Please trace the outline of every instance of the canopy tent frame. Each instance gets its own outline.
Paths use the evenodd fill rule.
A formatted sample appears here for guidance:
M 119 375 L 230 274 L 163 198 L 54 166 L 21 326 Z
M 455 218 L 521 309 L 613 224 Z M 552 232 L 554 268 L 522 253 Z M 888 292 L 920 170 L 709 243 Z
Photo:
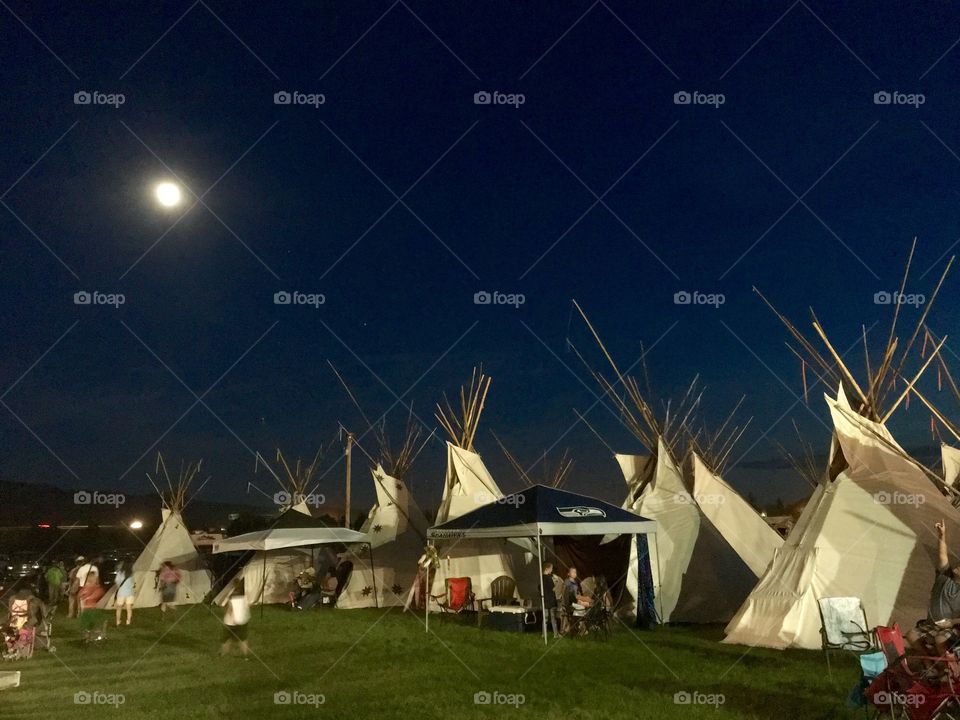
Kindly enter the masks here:
M 542 568 L 543 564 L 542 538 L 561 536 L 588 536 L 631 535 L 634 539 L 639 535 L 653 535 L 654 550 L 657 550 L 657 523 L 599 500 L 539 485 L 534 486 L 483 506 L 458 518 L 427 529 L 428 542 L 446 539 L 497 539 L 536 538 L 540 580 L 540 600 L 542 619 L 542 631 L 544 643 L 548 645 L 545 593 Z M 571 521 L 569 514 L 556 519 L 515 522 L 511 524 L 498 523 L 489 527 L 482 527 L 483 515 L 500 506 L 499 516 L 503 514 L 502 508 L 512 507 L 518 509 L 529 502 L 527 495 L 533 495 L 533 505 L 538 507 L 538 494 L 545 491 L 558 495 L 568 504 L 572 499 L 597 504 L 608 510 L 600 510 L 603 520 L 596 519 L 599 515 L 585 514 L 578 520 Z M 425 605 L 425 630 L 429 633 L 429 601 Z M 597 508 L 576 505 L 576 509 L 593 510 Z M 640 598 L 639 585 L 641 581 L 638 573 L 637 599 Z M 606 520 L 608 512 L 617 519 Z M 555 504 L 548 500 L 546 506 Z M 518 497 L 520 501 L 511 502 Z
M 371 571 L 373 575 L 373 591 L 375 607 L 379 608 L 376 584 L 375 567 L 372 544 L 364 534 L 346 528 L 332 527 L 330 528 L 302 528 L 311 533 L 304 537 L 278 540 L 273 544 L 270 543 L 271 535 L 277 535 L 279 530 L 290 530 L 290 528 L 274 528 L 242 534 L 215 544 L 213 554 L 242 550 L 262 551 L 263 555 L 263 564 L 261 578 L 261 586 L 259 592 L 261 618 L 264 612 L 267 572 L 267 554 L 272 550 L 281 550 L 298 547 L 311 547 L 311 560 L 313 557 L 312 548 L 322 545 L 340 544 L 351 545 L 366 545 L 369 553 Z

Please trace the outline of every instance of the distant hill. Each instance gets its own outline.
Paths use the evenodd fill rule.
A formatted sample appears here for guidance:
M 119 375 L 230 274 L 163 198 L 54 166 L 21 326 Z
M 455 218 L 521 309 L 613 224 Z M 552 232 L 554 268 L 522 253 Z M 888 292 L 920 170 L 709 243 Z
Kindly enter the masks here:
M 16 482 L 0 480 L 0 527 L 36 526 L 42 524 L 58 526 L 75 524 L 109 526 L 114 525 L 127 525 L 136 518 L 149 527 L 159 525 L 161 504 L 156 494 L 111 497 L 103 494 L 94 497 L 90 492 L 67 490 L 47 484 Z M 187 524 L 194 529 L 226 527 L 231 513 L 270 514 L 276 512 L 276 507 L 270 504 L 217 503 L 197 498 L 190 503 L 184 513 Z

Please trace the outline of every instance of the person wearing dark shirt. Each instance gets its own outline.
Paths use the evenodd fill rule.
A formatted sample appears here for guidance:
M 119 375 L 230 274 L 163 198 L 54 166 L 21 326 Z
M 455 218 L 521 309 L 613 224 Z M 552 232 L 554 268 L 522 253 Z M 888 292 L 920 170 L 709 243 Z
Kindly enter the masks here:
M 559 637 L 558 622 L 558 602 L 555 587 L 555 580 L 556 576 L 553 573 L 553 564 L 548 562 L 543 565 L 542 589 L 543 595 L 543 607 L 549 619 L 555 639 Z

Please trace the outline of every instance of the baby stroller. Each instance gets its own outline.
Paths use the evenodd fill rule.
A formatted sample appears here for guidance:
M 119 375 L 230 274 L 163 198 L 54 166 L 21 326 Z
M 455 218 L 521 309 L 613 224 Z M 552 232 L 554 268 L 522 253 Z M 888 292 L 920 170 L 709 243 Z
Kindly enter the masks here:
M 51 642 L 52 625 L 43 603 L 36 597 L 15 598 L 10 601 L 7 623 L 2 627 L 4 660 L 18 660 L 31 658 L 35 649 L 39 647 L 50 652 L 56 652 Z

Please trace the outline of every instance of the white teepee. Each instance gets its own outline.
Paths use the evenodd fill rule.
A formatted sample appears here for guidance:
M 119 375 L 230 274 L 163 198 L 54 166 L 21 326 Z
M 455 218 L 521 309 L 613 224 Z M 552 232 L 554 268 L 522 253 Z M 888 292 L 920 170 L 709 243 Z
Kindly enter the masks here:
M 960 515 L 921 468 L 906 455 L 882 423 L 871 421 L 853 411 L 841 389 L 836 400 L 826 397 L 835 428 L 830 467 L 835 469 L 816 489 L 800 518 L 764 576 L 727 627 L 725 642 L 779 648 L 795 647 L 813 649 L 821 647 L 818 598 L 850 595 L 862 599 L 869 625 L 898 623 L 905 629 L 926 616 L 937 551 L 935 523 L 943 518 L 950 538 L 960 538 Z
M 157 582 L 157 574 L 164 561 L 171 561 L 181 573 L 181 579 L 175 604 L 192 604 L 201 602 L 211 590 L 211 574 L 200 557 L 179 512 L 162 508 L 162 522 L 133 565 L 135 587 L 134 594 L 134 607 L 139 608 L 155 607 L 160 605 L 161 597 Z M 113 607 L 117 588 L 114 584 L 99 602 L 98 607 L 105 608 Z
M 161 524 L 133 564 L 134 584 L 134 607 L 140 608 L 155 607 L 161 605 L 161 595 L 158 580 L 158 574 L 165 560 L 172 562 L 180 572 L 181 580 L 177 589 L 176 604 L 193 604 L 202 602 L 211 589 L 212 575 L 197 551 L 181 514 L 189 501 L 188 495 L 191 485 L 201 468 L 202 461 L 181 466 L 176 480 L 172 479 L 167 470 L 162 454 L 158 454 L 155 466 L 156 478 L 146 475 L 157 491 L 163 504 L 161 511 Z M 118 587 L 114 584 L 98 603 L 98 608 L 112 608 Z
M 768 565 L 782 540 L 745 501 L 694 454 L 694 493 L 690 492 L 680 470 L 672 458 L 663 440 L 659 438 L 657 456 L 616 455 L 628 486 L 628 497 L 623 507 L 658 522 L 657 538 L 650 549 L 657 610 L 663 622 L 722 622 L 730 619 Z M 636 588 L 636 549 L 633 545 L 627 588 Z
M 505 540 L 454 540 L 438 546 L 439 562 L 432 585 L 432 595 L 444 594 L 446 577 L 471 577 L 474 594 L 479 598 L 490 596 L 490 586 L 493 580 L 504 575 L 512 577 L 520 584 L 525 575 L 526 558 L 519 548 Z M 440 524 L 504 497 L 479 455 L 447 441 L 447 468 L 443 493 L 435 524 Z
M 368 607 L 386 607 L 403 605 L 416 576 L 416 561 L 422 552 L 426 535 L 427 521 L 404 483 L 400 480 L 387 474 L 379 463 L 372 472 L 377 499 L 361 529 L 366 535 L 372 548 L 373 564 L 372 570 L 367 545 L 349 548 L 343 559 L 353 563 L 353 569 L 337 601 L 337 609 L 350 609 Z

